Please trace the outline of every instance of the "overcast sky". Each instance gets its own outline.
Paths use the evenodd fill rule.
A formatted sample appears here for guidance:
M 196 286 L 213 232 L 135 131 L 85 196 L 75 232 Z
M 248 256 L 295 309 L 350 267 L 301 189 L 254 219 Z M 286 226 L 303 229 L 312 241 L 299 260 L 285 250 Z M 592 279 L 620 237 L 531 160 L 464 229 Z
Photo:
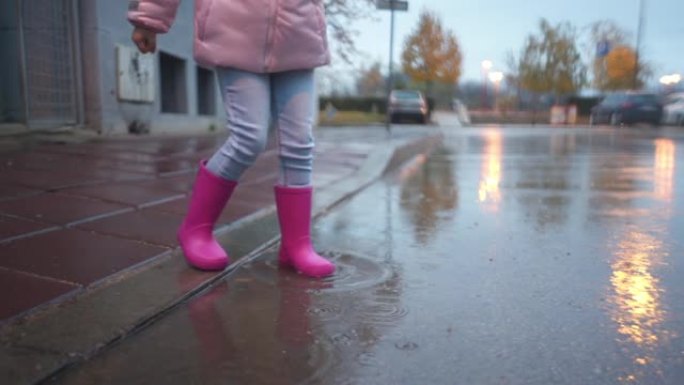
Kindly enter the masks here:
M 554 24 L 561 21 L 569 21 L 580 30 L 596 20 L 611 19 L 632 34 L 632 43 L 636 40 L 639 9 L 639 0 L 483 0 L 476 1 L 450 0 L 409 0 L 409 11 L 395 13 L 395 62 L 399 62 L 404 39 L 415 28 L 421 11 L 427 9 L 437 13 L 445 27 L 453 31 L 461 46 L 464 57 L 461 80 L 477 80 L 481 78 L 480 63 L 487 58 L 494 63 L 494 69 L 506 70 L 505 60 L 508 52 L 519 53 L 527 35 L 538 30 L 538 20 L 543 17 Z M 642 56 L 654 65 L 656 78 L 673 72 L 684 73 L 684 0 L 644 0 L 644 19 L 642 41 Z M 357 42 L 359 48 L 364 54 L 357 59 L 357 64 L 381 61 L 386 66 L 389 53 L 389 41 L 390 19 L 388 11 L 377 11 L 376 21 L 359 21 L 355 26 L 360 32 Z M 342 69 L 340 63 L 332 67 Z

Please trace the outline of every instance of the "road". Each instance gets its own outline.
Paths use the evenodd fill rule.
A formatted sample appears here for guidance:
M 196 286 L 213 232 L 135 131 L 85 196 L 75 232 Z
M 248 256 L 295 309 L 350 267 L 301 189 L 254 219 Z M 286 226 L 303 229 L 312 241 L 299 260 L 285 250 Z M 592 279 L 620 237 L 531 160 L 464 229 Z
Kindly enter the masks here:
M 444 143 L 429 156 L 419 156 L 318 220 L 313 234 L 317 248 L 339 264 L 334 278 L 313 281 L 276 267 L 276 250 L 269 250 L 207 292 L 199 296 L 85 364 L 63 372 L 53 382 L 69 384 L 438 384 L 681 384 L 684 379 L 684 139 L 682 131 L 661 131 L 648 128 L 470 127 L 444 126 Z

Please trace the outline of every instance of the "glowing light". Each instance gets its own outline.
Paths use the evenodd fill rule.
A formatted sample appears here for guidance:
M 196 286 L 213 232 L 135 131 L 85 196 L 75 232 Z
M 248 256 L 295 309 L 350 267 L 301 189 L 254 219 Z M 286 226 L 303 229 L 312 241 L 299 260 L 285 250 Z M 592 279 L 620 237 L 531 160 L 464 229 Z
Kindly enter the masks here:
M 481 65 L 483 69 L 488 71 L 489 70 L 493 67 L 493 62 L 490 60 L 485 60 L 483 61 L 482 61 Z
M 499 187 L 502 174 L 501 168 L 502 160 L 502 139 L 500 131 L 490 130 L 485 133 L 486 144 L 485 145 L 482 169 L 482 176 L 478 190 L 478 198 L 481 203 L 490 202 L 494 204 L 494 209 L 501 198 L 500 189 Z
M 682 80 L 682 76 L 679 74 L 672 74 L 670 75 L 666 75 L 662 76 L 659 80 L 661 84 L 666 85 L 673 85 L 677 84 Z
M 504 76 L 504 75 L 502 72 L 497 71 L 489 73 L 489 80 L 493 83 L 497 84 L 501 82 L 503 80 Z

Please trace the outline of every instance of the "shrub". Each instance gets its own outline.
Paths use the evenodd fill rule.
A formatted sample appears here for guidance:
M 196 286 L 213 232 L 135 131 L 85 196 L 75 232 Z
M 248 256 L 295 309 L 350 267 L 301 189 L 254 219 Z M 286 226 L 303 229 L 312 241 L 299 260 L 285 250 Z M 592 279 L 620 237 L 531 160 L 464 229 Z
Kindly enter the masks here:
M 372 112 L 383 114 L 385 114 L 387 110 L 386 97 L 365 97 L 353 96 L 331 97 L 320 97 L 319 102 L 320 102 L 319 107 L 322 112 L 330 102 L 338 111 L 359 111 L 371 113 Z M 427 99 L 429 111 L 433 111 L 435 104 L 435 100 L 429 96 Z
M 330 102 L 337 110 L 344 111 L 354 111 L 386 113 L 386 99 L 383 97 L 321 97 L 319 107 L 322 112 L 326 107 Z

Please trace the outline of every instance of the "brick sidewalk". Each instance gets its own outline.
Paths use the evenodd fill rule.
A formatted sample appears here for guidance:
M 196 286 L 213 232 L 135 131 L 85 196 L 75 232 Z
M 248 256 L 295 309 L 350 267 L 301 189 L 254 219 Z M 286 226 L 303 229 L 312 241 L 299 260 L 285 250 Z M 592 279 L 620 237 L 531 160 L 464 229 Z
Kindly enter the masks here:
M 176 248 L 175 233 L 182 219 L 199 160 L 208 157 L 226 137 L 220 136 L 195 137 L 147 137 L 103 140 L 79 144 L 40 144 L 28 146 L 14 146 L 0 155 L 0 323 L 23 315 L 42 306 L 69 298 L 101 280 L 168 252 Z M 245 176 L 219 221 L 219 227 L 273 205 L 272 187 L 277 181 L 277 152 L 272 142 Z M 346 146 L 336 141 L 333 134 L 331 140 L 318 142 L 314 179 L 316 187 L 332 183 L 359 168 L 368 155 L 369 147 L 358 143 Z

